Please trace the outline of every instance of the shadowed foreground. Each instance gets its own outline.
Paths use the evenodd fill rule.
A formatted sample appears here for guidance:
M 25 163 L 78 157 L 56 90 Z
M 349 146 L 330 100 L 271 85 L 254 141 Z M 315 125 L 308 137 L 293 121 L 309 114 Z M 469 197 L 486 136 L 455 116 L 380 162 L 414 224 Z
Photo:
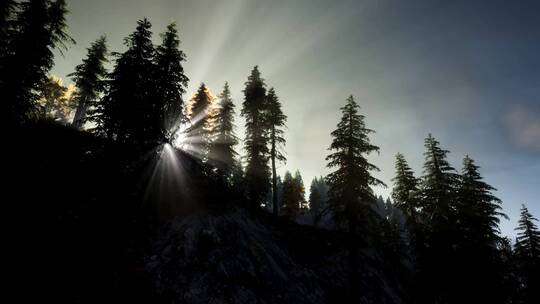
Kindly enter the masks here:
M 14 149 L 9 151 L 7 168 L 9 201 L 5 203 L 12 217 L 8 221 L 10 228 L 10 269 L 13 273 L 12 288 L 20 302 L 38 299 L 69 303 L 91 303 L 115 301 L 137 303 L 328 303 L 342 302 L 351 295 L 348 282 L 347 234 L 298 225 L 285 219 L 275 221 L 261 211 L 249 212 L 244 209 L 241 196 L 222 186 L 204 165 L 180 152 L 176 153 L 184 171 L 184 190 L 164 197 L 156 194 L 155 188 L 163 192 L 163 184 L 153 187 L 152 170 L 156 165 L 155 157 L 144 157 L 139 148 L 121 146 L 59 125 L 41 122 L 15 131 L 11 139 Z M 376 253 L 361 249 L 358 257 L 360 288 L 355 293 L 363 303 L 400 303 L 402 297 L 395 270 L 387 272 Z
M 348 296 L 348 255 L 346 246 L 346 236 L 304 227 L 291 223 L 281 222 L 276 225 L 264 220 L 260 221 L 241 209 L 236 209 L 221 215 L 202 215 L 176 219 L 166 227 L 165 233 L 159 240 L 147 268 L 153 276 L 159 292 L 171 299 L 173 303 L 346 303 Z M 361 279 L 356 291 L 360 297 L 356 303 L 401 303 L 400 291 L 395 281 L 395 273 L 385 272 L 378 255 L 366 249 L 359 254 Z

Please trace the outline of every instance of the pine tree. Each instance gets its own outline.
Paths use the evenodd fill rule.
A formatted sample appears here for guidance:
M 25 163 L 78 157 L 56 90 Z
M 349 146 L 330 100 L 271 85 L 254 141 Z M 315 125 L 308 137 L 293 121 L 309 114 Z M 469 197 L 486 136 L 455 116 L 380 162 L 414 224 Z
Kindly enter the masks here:
M 468 243 L 476 245 L 482 245 L 493 249 L 500 238 L 498 235 L 499 231 L 498 225 L 501 217 L 506 217 L 506 215 L 500 212 L 501 208 L 501 201 L 491 193 L 496 189 L 484 182 L 478 170 L 479 168 L 470 157 L 466 156 L 463 161 L 463 167 L 461 177 L 461 181 L 458 193 L 457 206 L 459 225 L 462 231 L 460 234 Z
M 316 176 L 312 181 L 310 185 L 309 206 L 310 210 L 314 216 L 320 213 L 322 209 L 323 203 L 323 195 L 320 191 L 319 180 Z
M 483 181 L 479 172 L 479 168 L 470 157 L 466 156 L 463 161 L 463 167 L 455 206 L 456 220 L 454 225 L 458 227 L 458 235 L 455 250 L 457 258 L 457 270 L 461 271 L 458 290 L 455 294 L 459 302 L 473 299 L 475 302 L 484 301 L 491 303 L 503 303 L 504 296 L 501 292 L 504 286 L 503 262 L 497 246 L 501 240 L 498 225 L 501 217 L 506 217 L 501 211 L 501 201 L 492 194 L 495 189 Z
M 281 152 L 285 143 L 284 132 L 282 128 L 285 126 L 286 117 L 281 110 L 281 105 L 273 87 L 268 91 L 267 100 L 267 121 L 269 130 L 270 152 L 270 157 L 272 168 L 272 196 L 273 212 L 274 216 L 278 216 L 277 188 L 277 184 L 276 161 L 285 163 L 286 159 L 282 152 Z
M 407 221 L 411 227 L 415 226 L 418 222 L 418 218 L 417 211 L 419 207 L 418 194 L 419 189 L 418 188 L 419 182 L 412 170 L 407 163 L 403 154 L 399 153 L 396 156 L 396 161 L 395 165 L 396 175 L 392 180 L 394 183 L 394 187 L 392 193 L 392 197 L 394 200 L 395 206 L 403 211 L 407 218 Z
M 540 231 L 537 226 L 534 222 L 538 221 L 528 210 L 523 204 L 520 211 L 520 218 L 518 222 L 518 226 L 516 229 L 518 232 L 515 245 L 515 253 L 519 258 L 526 259 L 533 261 L 540 262 Z
M 307 202 L 305 198 L 305 187 L 303 181 L 303 179 L 299 170 L 296 170 L 295 174 L 293 179 L 295 188 L 295 198 L 298 202 L 299 207 L 301 212 L 303 212 L 307 210 L 308 206 Z
M 228 83 L 226 81 L 222 92 L 219 96 L 219 104 L 215 130 L 215 137 L 210 147 L 209 155 L 208 157 L 212 164 L 218 168 L 218 173 L 219 175 L 228 179 L 233 171 L 236 161 L 238 155 L 234 148 L 238 141 L 234 131 L 234 120 L 235 108 Z
M 390 198 L 387 198 L 385 202 L 386 207 L 389 221 L 395 226 L 397 227 L 397 230 L 401 232 L 405 230 L 405 226 L 406 220 L 404 213 L 400 209 L 395 207 L 397 205 L 396 204 L 392 202 Z
M 287 170 L 284 175 L 283 182 L 282 204 L 281 208 L 283 216 L 290 217 L 294 217 L 298 214 L 299 206 L 295 204 L 294 193 L 294 187 L 293 178 L 292 174 Z
M 329 150 L 334 152 L 326 157 L 328 168 L 336 169 L 326 177 L 329 188 L 329 204 L 332 209 L 335 222 L 339 224 L 345 224 L 350 234 L 356 235 L 360 230 L 364 236 L 363 240 L 371 244 L 376 243 L 380 236 L 379 224 L 381 219 L 376 210 L 376 198 L 371 187 L 379 185 L 384 186 L 383 182 L 371 175 L 371 171 L 379 171 L 378 167 L 370 163 L 366 157 L 373 152 L 378 152 L 379 148 L 370 143 L 369 134 L 375 132 L 365 126 L 364 116 L 358 113 L 359 107 L 351 94 L 346 103 L 341 109 L 343 115 L 335 130 L 331 134 L 333 140 Z M 351 240 L 348 244 L 349 260 L 349 299 L 359 300 L 358 286 L 360 282 L 358 259 L 358 243 Z
M 276 194 L 277 192 L 278 210 L 278 215 L 280 210 L 284 204 L 283 202 L 284 194 L 284 183 L 280 175 L 279 176 L 278 174 L 276 183 L 277 185 L 276 189 L 277 187 Z
M 12 123 L 18 123 L 26 121 L 37 114 L 36 103 L 42 86 L 48 82 L 47 72 L 53 67 L 53 49 L 66 49 L 66 43 L 74 43 L 73 39 L 66 33 L 66 22 L 65 17 L 67 13 L 65 0 L 35 0 L 18 3 L 20 9 L 14 19 L 9 33 L 7 49 L 0 59 L 1 73 L 0 78 L 0 94 L 3 99 L 2 105 L 4 106 L 2 113 L 8 116 L 4 121 Z
M 68 75 L 72 78 L 77 88 L 74 98 L 77 103 L 77 107 L 73 121 L 73 126 L 77 128 L 81 128 L 86 120 L 87 113 L 90 108 L 95 109 L 101 93 L 105 90 L 104 78 L 108 75 L 104 65 L 107 61 L 107 54 L 106 37 L 102 36 L 91 44 L 86 57 L 83 62 L 75 67 L 75 72 Z
M 285 174 L 283 182 L 283 202 L 282 211 L 283 215 L 292 219 L 295 219 L 302 210 L 302 209 L 306 207 L 305 194 L 305 190 L 300 172 L 297 170 L 294 176 L 288 171 Z
M 513 251 L 512 242 L 509 237 L 501 237 L 497 245 L 502 265 L 501 267 L 501 271 L 503 275 L 503 283 L 500 292 L 502 295 L 502 301 L 505 303 L 519 303 L 518 298 L 519 290 L 519 286 L 518 273 L 517 273 L 515 257 Z
M 388 209 L 387 211 L 385 200 L 382 195 L 378 195 L 380 196 L 376 197 L 375 202 L 376 210 L 380 216 L 380 217 L 385 218 L 386 218 L 388 214 Z
M 524 205 L 522 205 L 517 230 L 518 232 L 515 245 L 514 254 L 517 262 L 517 266 L 520 284 L 519 296 L 522 303 L 536 303 L 540 297 L 540 232 L 537 226 L 534 222 L 538 221 L 528 210 Z
M 146 19 L 138 20 L 136 30 L 125 40 L 125 44 L 128 48 L 123 54 L 113 53 L 117 57 L 113 72 L 110 75 L 110 80 L 108 84 L 108 89 L 101 105 L 97 112 L 97 118 L 100 123 L 103 132 L 107 137 L 116 139 L 116 141 L 145 144 L 153 144 L 162 140 L 158 130 L 155 125 L 156 111 L 155 103 L 157 98 L 155 82 L 153 78 L 155 70 L 154 59 L 155 51 L 151 39 L 151 23 Z
M 202 82 L 197 92 L 190 101 L 188 112 L 188 117 L 191 123 L 191 125 L 188 131 L 188 139 L 191 152 L 193 153 L 201 159 L 205 161 L 207 160 L 209 147 L 212 140 L 212 136 L 215 122 L 211 114 L 214 101 L 214 97 L 207 86 Z
M 182 64 L 186 59 L 184 52 L 179 49 L 180 43 L 175 23 L 172 23 L 167 26 L 167 30 L 161 34 L 162 42 L 156 49 L 155 62 L 156 67 L 155 78 L 158 98 L 156 107 L 158 110 L 155 118 L 156 127 L 159 131 L 160 135 L 167 141 L 171 141 L 182 123 L 186 123 L 186 119 L 183 113 L 184 103 L 182 95 L 186 92 L 186 88 L 189 80 L 185 74 Z
M 243 108 L 241 114 L 245 119 L 245 139 L 244 143 L 245 147 L 247 164 L 245 174 L 247 191 L 247 195 L 252 208 L 262 205 L 266 196 L 269 191 L 270 179 L 270 172 L 268 164 L 269 151 L 268 148 L 268 137 L 266 117 L 267 108 L 266 103 L 266 93 L 265 84 L 261 77 L 257 66 L 255 66 L 252 71 L 245 84 Z
M 402 259 L 408 255 L 402 233 L 404 229 L 404 223 L 400 209 L 394 208 L 394 205 L 389 198 L 385 200 L 381 195 L 377 200 L 380 207 L 384 209 L 382 218 L 385 219 L 379 224 L 380 236 L 376 241 L 376 245 L 380 250 L 386 262 L 395 267 L 402 267 Z
M 455 211 L 457 187 L 459 183 L 459 177 L 454 168 L 451 167 L 446 158 L 449 151 L 441 149 L 438 141 L 429 134 L 425 141 L 426 152 L 425 153 L 424 173 L 421 184 L 421 203 L 422 217 L 425 221 L 422 227 L 423 244 L 418 244 L 417 256 L 421 270 L 419 286 L 422 286 L 421 296 L 424 301 L 430 302 L 440 298 L 450 302 L 449 296 L 455 294 L 456 286 L 459 274 L 455 252 L 459 236 L 459 232 L 456 223 L 456 215 Z M 439 257 L 445 257 L 444 263 Z
M 328 186 L 323 176 L 319 177 L 320 178 L 315 177 L 312 181 L 310 188 L 309 207 L 309 211 L 313 219 L 313 224 L 316 225 L 323 216 L 329 211 L 328 198 Z
M 329 161 L 327 167 L 337 169 L 326 177 L 329 185 L 329 201 L 332 207 L 337 222 L 345 221 L 351 233 L 356 233 L 359 223 L 364 232 L 373 232 L 377 216 L 374 212 L 375 197 L 370 186 L 384 185 L 384 183 L 371 175 L 370 171 L 379 171 L 378 167 L 368 162 L 365 156 L 380 149 L 376 146 L 371 144 L 368 135 L 375 132 L 365 127 L 364 116 L 358 113 L 359 107 L 351 95 L 342 109 L 343 116 L 335 131 L 331 133 L 333 140 L 330 149 L 336 151 L 325 158 Z
M 453 216 L 456 188 L 458 184 L 459 177 L 454 168 L 448 162 L 446 158 L 449 151 L 441 149 L 438 141 L 429 134 L 425 141 L 426 152 L 424 154 L 425 158 L 424 169 L 424 174 L 422 178 L 422 184 L 421 195 L 423 212 L 427 214 L 433 221 L 444 221 L 448 222 Z
M 421 226 L 422 220 L 419 215 L 420 206 L 419 193 L 419 180 L 414 175 L 413 171 L 409 166 L 402 153 L 398 153 L 396 156 L 395 170 L 396 170 L 395 176 L 392 180 L 394 184 L 392 195 L 395 207 L 400 210 L 402 215 L 404 215 L 406 224 L 404 230 L 407 236 L 407 241 L 410 246 L 410 253 L 413 258 L 415 253 L 416 255 L 419 246 L 423 243 L 423 238 Z

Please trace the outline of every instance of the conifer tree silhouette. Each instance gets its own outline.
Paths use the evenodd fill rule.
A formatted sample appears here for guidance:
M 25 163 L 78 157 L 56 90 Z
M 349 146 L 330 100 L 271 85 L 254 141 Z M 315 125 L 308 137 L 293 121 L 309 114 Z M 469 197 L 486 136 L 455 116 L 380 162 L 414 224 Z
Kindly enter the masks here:
M 157 98 L 155 82 L 152 76 L 156 74 L 154 62 L 155 51 L 152 41 L 151 23 L 146 19 L 138 20 L 136 30 L 125 39 L 125 45 L 129 48 L 123 53 L 112 53 L 117 57 L 115 65 L 108 82 L 108 88 L 103 100 L 97 119 L 102 122 L 103 133 L 109 138 L 122 142 L 145 144 L 154 144 L 164 139 L 155 123 L 156 118 L 160 109 L 156 106 Z
M 267 107 L 266 88 L 257 66 L 255 66 L 251 72 L 247 82 L 245 83 L 243 107 L 241 113 L 245 120 L 245 138 L 244 143 L 246 154 L 246 164 L 245 175 L 247 186 L 246 192 L 252 208 L 256 208 L 263 204 L 269 190 L 270 182 L 270 170 L 268 164 L 269 151 L 268 146 Z
M 504 303 L 505 297 L 502 293 L 504 285 L 504 275 L 502 267 L 503 263 L 498 245 L 501 241 L 498 224 L 501 218 L 508 218 L 501 211 L 501 201 L 491 193 L 496 190 L 485 182 L 479 172 L 479 168 L 470 157 L 466 155 L 464 159 L 456 201 L 456 224 L 458 228 L 458 235 L 455 250 L 457 257 L 457 268 L 461 270 L 459 275 L 463 278 L 456 278 L 460 287 L 455 293 L 458 303 L 469 300 L 478 301 L 485 301 L 491 303 Z
M 184 106 L 183 94 L 186 92 L 186 88 L 189 80 L 185 73 L 182 63 L 186 60 L 186 56 L 183 51 L 179 49 L 180 45 L 177 28 L 175 23 L 171 23 L 167 27 L 166 31 L 161 34 L 162 43 L 156 47 L 155 64 L 155 74 L 154 78 L 156 85 L 157 98 L 155 108 L 157 109 L 153 122 L 158 131 L 158 135 L 166 141 L 171 141 L 181 125 L 187 122 L 183 112 Z
M 529 211 L 525 205 L 522 205 L 517 230 L 518 231 L 514 251 L 515 258 L 516 260 L 520 285 L 520 300 L 524 303 L 535 303 L 540 297 L 540 231 L 535 222 L 538 221 Z
M 9 43 L 5 46 L 0 59 L 0 94 L 3 99 L 2 104 L 3 108 L 2 113 L 7 116 L 4 121 L 10 123 L 21 123 L 35 118 L 38 114 L 36 104 L 42 86 L 46 84 L 48 80 L 47 74 L 54 64 L 54 49 L 62 50 L 67 48 L 67 44 L 75 42 L 66 32 L 66 22 L 67 8 L 64 0 L 34 0 L 18 3 L 19 8 L 10 25 L 7 36 Z M 4 9 L 4 15 L 12 13 L 13 4 L 6 3 Z M 1 31 L 6 31 L 6 25 Z
M 188 117 L 191 123 L 188 131 L 189 141 L 193 153 L 196 153 L 199 158 L 205 161 L 208 159 L 208 153 L 213 139 L 212 137 L 215 126 L 213 126 L 215 117 L 212 116 L 213 97 L 208 88 L 203 82 L 197 92 L 190 101 L 188 113 Z
M 77 104 L 76 111 L 72 123 L 74 127 L 80 129 L 86 120 L 88 111 L 96 108 L 100 98 L 100 94 L 104 92 L 105 88 L 105 79 L 108 73 L 103 65 L 107 62 L 107 54 L 106 37 L 102 36 L 90 45 L 87 51 L 87 55 L 83 62 L 75 67 L 75 72 L 69 74 L 76 86 L 77 90 L 74 97 Z
M 232 99 L 229 85 L 226 81 L 222 92 L 219 96 L 218 100 L 219 102 L 217 110 L 216 124 L 214 134 L 214 138 L 209 150 L 209 160 L 218 170 L 218 174 L 229 183 L 236 165 L 238 154 L 235 150 L 238 140 L 234 130 L 235 126 L 234 124 L 235 106 Z
M 281 105 L 273 87 L 269 89 L 267 97 L 267 121 L 269 130 L 270 152 L 270 157 L 272 169 L 272 203 L 274 216 L 278 215 L 277 183 L 276 162 L 285 162 L 286 158 L 283 154 L 282 150 L 285 142 L 283 127 L 285 127 L 285 122 L 287 118 L 283 113 L 281 109 Z
M 336 151 L 326 157 L 329 168 L 337 168 L 326 177 L 329 188 L 329 202 L 333 209 L 335 218 L 339 222 L 347 224 L 349 232 L 356 233 L 360 227 L 367 237 L 373 232 L 378 217 L 374 212 L 375 196 L 370 186 L 384 185 L 384 183 L 371 175 L 371 171 L 379 171 L 378 167 L 368 162 L 365 156 L 380 149 L 376 146 L 371 144 L 368 135 L 374 131 L 365 127 L 364 116 L 358 113 L 359 107 L 351 95 L 341 110 L 343 115 L 335 131 L 331 133 L 333 141 L 329 150 Z
M 420 206 L 418 197 L 419 185 L 419 180 L 414 175 L 414 173 L 407 163 L 403 154 L 399 153 L 396 155 L 395 170 L 396 170 L 395 177 L 391 180 L 395 183 L 392 192 L 392 196 L 395 206 L 400 209 L 406 215 L 408 224 L 410 229 L 414 231 L 419 221 L 418 215 Z
M 455 222 L 457 218 L 455 210 L 457 189 L 459 184 L 459 176 L 456 171 L 449 163 L 447 159 L 448 151 L 441 148 L 439 143 L 430 133 L 424 143 L 426 149 L 424 153 L 425 159 L 423 177 L 422 175 L 420 198 L 422 212 L 421 216 L 425 223 L 422 227 L 423 244 L 419 244 L 417 255 L 421 271 L 418 285 L 427 290 L 420 291 L 422 299 L 427 302 L 443 299 L 449 302 L 449 297 L 456 288 L 456 279 L 457 268 L 454 249 L 458 241 L 458 228 Z M 444 257 L 445 262 L 441 263 L 441 257 Z

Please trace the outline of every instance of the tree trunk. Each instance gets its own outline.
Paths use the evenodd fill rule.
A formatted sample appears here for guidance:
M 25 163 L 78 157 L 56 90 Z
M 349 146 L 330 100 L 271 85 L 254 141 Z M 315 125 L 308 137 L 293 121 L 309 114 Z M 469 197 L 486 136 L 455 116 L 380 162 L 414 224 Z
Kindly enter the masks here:
M 272 198 L 273 210 L 273 214 L 276 218 L 278 216 L 278 212 L 277 193 L 277 182 L 276 167 L 275 162 L 276 154 L 275 133 L 275 129 L 273 126 L 272 130 L 272 134 L 271 141 L 272 145 L 271 150 L 272 174 Z
M 87 110 L 86 102 L 82 100 L 81 100 L 77 107 L 73 120 L 72 124 L 75 128 L 79 129 L 82 128 L 83 124 L 83 119 L 85 118 Z
M 350 303 L 358 303 L 359 297 L 359 291 L 360 281 L 358 269 L 358 246 L 356 238 L 357 238 L 357 223 L 356 218 L 352 215 L 350 215 L 348 221 L 349 219 L 349 245 L 348 243 L 349 251 L 349 295 Z

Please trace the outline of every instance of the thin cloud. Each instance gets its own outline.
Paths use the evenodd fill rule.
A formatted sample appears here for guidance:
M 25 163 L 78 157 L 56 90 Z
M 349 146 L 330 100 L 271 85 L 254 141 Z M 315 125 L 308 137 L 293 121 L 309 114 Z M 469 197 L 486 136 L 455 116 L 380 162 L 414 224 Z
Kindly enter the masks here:
M 540 152 L 540 113 L 531 112 L 522 107 L 516 107 L 507 114 L 505 118 L 505 122 L 514 143 L 523 148 L 530 149 L 537 152 Z

